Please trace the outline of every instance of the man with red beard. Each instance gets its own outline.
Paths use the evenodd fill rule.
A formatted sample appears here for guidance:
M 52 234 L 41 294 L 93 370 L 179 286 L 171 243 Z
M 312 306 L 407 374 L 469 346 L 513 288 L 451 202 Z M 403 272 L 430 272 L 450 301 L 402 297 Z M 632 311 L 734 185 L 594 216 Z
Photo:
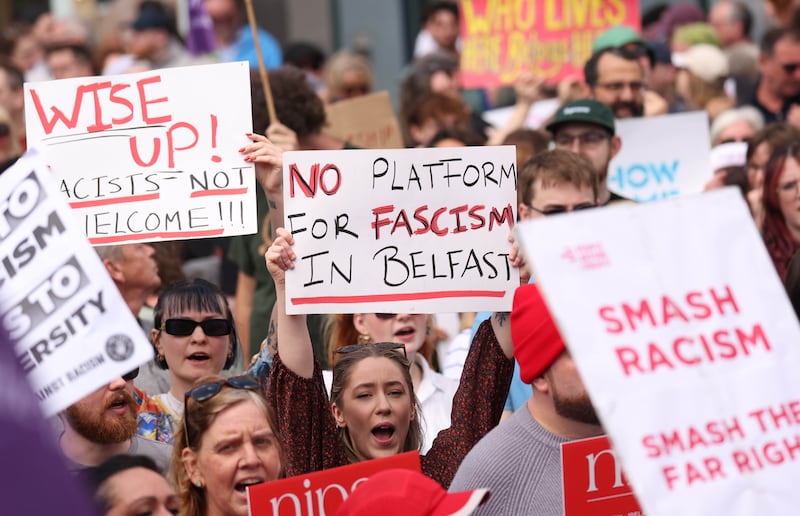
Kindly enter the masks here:
M 98 465 L 113 456 L 122 454 L 145 455 L 153 459 L 165 475 L 168 469 L 172 446 L 146 439 L 136 435 L 137 423 L 137 406 L 132 395 L 134 379 L 138 373 L 138 369 L 121 377 L 115 378 L 107 385 L 95 391 L 67 408 L 60 416 L 65 426 L 59 438 L 59 446 L 65 457 L 69 469 L 74 472 Z
M 483 486 L 491 492 L 489 500 L 476 510 L 475 515 L 510 514 L 529 514 L 561 516 L 563 511 L 560 447 L 563 442 L 597 436 L 604 432 L 575 365 L 536 285 L 530 284 L 519 287 L 515 293 L 511 315 L 512 339 L 522 381 L 532 385 L 533 394 L 524 406 L 480 440 L 462 462 L 450 487 L 451 492 L 464 491 Z

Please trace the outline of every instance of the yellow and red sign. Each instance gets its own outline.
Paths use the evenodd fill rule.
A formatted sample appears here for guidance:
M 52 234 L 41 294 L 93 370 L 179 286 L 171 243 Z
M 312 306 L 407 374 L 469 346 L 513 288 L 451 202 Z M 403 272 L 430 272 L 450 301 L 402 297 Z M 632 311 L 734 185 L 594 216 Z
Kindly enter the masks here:
M 595 37 L 612 26 L 624 25 L 640 30 L 639 0 L 461 0 L 461 67 L 463 86 L 468 87 L 485 87 L 511 84 L 524 69 L 551 80 L 558 80 L 571 75 L 582 74 L 583 66 L 590 56 Z

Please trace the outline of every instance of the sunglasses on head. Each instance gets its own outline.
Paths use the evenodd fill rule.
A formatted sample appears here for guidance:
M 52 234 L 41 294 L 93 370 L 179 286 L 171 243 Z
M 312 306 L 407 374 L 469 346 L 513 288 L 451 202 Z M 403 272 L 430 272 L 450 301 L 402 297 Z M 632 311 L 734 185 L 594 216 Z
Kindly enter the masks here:
M 229 335 L 233 330 L 231 322 L 226 319 L 208 319 L 201 321 L 196 321 L 189 319 L 174 318 L 168 319 L 162 323 L 160 329 L 173 336 L 188 336 L 192 334 L 197 326 L 201 327 L 206 336 L 222 336 Z
M 346 354 L 360 350 L 367 346 L 372 346 L 382 350 L 394 350 L 392 351 L 402 350 L 403 355 L 407 360 L 407 355 L 405 347 L 403 344 L 390 342 L 380 342 L 378 343 L 356 344 L 341 347 L 336 350 L 336 354 Z
M 185 392 L 184 405 L 184 415 L 183 419 L 184 431 L 186 438 L 186 445 L 190 448 L 189 434 L 187 420 L 188 416 L 187 405 L 190 398 L 198 402 L 204 402 L 214 397 L 222 390 L 223 386 L 228 386 L 235 389 L 248 390 L 258 390 L 261 386 L 255 377 L 247 375 L 241 375 L 227 378 L 223 378 L 215 381 L 199 385 Z
M 131 381 L 138 377 L 139 371 L 139 367 L 138 367 L 123 375 L 122 376 L 123 380 L 127 381 Z

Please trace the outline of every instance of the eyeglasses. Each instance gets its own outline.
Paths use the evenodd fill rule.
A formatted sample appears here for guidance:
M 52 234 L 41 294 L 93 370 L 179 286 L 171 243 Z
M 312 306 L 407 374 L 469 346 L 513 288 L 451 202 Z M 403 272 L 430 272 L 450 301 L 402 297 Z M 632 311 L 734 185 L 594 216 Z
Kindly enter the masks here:
M 571 207 L 560 205 L 551 206 L 543 210 L 538 209 L 531 205 L 527 205 L 532 210 L 545 216 L 560 214 L 575 211 L 581 211 L 598 207 L 594 204 L 581 204 L 576 206 Z
M 192 334 L 197 326 L 201 327 L 206 336 L 220 336 L 229 335 L 232 331 L 232 326 L 231 322 L 225 319 L 208 319 L 201 321 L 196 321 L 188 319 L 173 318 L 175 319 L 169 319 L 163 322 L 160 329 L 173 336 L 188 336 Z
M 780 65 L 786 74 L 794 74 L 800 66 L 800 63 L 786 63 Z
M 797 191 L 798 185 L 800 185 L 800 180 L 795 179 L 778 185 L 777 189 L 779 193 L 796 193 Z
M 394 318 L 398 315 L 397 314 L 391 313 L 374 313 L 375 317 L 382 320 L 389 320 Z
M 557 147 L 572 147 L 574 141 L 578 140 L 579 144 L 584 147 L 595 147 L 604 141 L 606 141 L 611 138 L 608 133 L 600 131 L 589 131 L 576 134 L 571 134 L 564 132 L 560 132 L 556 134 L 554 141 Z
M 131 371 L 123 375 L 122 376 L 123 380 L 127 382 L 133 380 L 138 377 L 139 371 L 139 366 Z
M 187 421 L 188 413 L 187 408 L 189 398 L 202 403 L 214 397 L 222 390 L 223 386 L 228 386 L 235 389 L 248 390 L 256 390 L 260 388 L 260 384 L 255 377 L 247 375 L 242 375 L 222 379 L 212 382 L 202 384 L 185 392 L 184 405 L 184 414 L 183 419 L 184 431 L 186 438 L 186 446 L 190 448 L 189 434 Z
M 598 82 L 597 86 L 608 90 L 614 93 L 619 93 L 628 88 L 635 93 L 640 93 L 644 88 L 644 83 L 640 81 L 633 81 L 629 82 L 619 81 L 615 81 L 613 82 L 606 82 L 602 83 Z
M 336 350 L 336 354 L 346 354 L 354 352 L 364 348 L 367 346 L 372 346 L 382 350 L 402 350 L 403 355 L 407 360 L 407 355 L 405 347 L 403 344 L 390 342 L 378 342 L 380 343 L 356 344 L 341 347 Z

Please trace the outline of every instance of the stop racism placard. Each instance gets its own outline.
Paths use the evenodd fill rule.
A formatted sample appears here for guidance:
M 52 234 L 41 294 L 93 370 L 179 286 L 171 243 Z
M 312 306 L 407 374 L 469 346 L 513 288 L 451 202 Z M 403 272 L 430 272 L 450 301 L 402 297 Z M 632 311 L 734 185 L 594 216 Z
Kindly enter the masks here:
M 800 345 L 800 326 L 739 190 L 728 188 L 667 201 L 604 208 L 521 223 L 517 229 L 527 260 L 560 329 L 639 502 L 648 516 L 726 514 L 794 514 L 800 501 L 796 480 L 800 475 Z

